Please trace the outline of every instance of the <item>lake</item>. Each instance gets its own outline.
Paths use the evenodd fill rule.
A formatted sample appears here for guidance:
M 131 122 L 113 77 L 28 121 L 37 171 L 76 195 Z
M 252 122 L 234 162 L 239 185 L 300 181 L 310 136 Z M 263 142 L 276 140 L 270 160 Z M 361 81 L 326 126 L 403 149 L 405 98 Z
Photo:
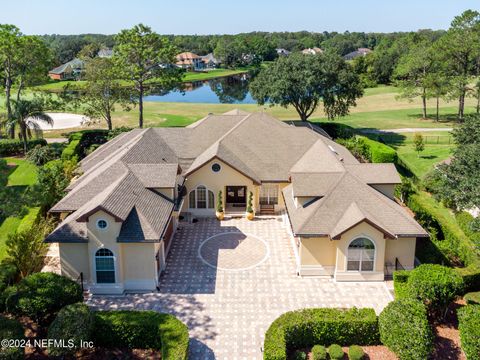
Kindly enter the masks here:
M 155 90 L 144 98 L 145 101 L 160 102 L 184 102 L 188 103 L 237 104 L 254 104 L 257 102 L 252 98 L 248 89 L 249 77 L 247 74 L 240 74 L 231 76 L 218 78 L 204 81 L 200 81 L 183 84 L 183 88 L 174 90 L 167 93 L 155 92 Z

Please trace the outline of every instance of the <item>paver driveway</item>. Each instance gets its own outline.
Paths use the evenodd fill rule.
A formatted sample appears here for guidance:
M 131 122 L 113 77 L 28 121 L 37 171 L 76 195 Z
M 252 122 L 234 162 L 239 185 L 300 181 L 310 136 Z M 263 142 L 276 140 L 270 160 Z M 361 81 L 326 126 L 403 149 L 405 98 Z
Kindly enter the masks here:
M 232 219 L 219 222 L 214 219 L 206 219 L 194 224 L 182 224 L 176 235 L 167 262 L 167 268 L 161 279 L 161 284 L 159 293 L 133 294 L 122 296 L 95 296 L 88 301 L 93 306 L 104 309 L 151 309 L 174 314 L 187 324 L 190 330 L 190 359 L 261 359 L 264 334 L 273 320 L 286 311 L 308 307 L 372 307 L 379 313 L 391 299 L 384 283 L 340 283 L 318 278 L 301 278 L 295 275 L 295 263 L 291 240 L 284 227 L 281 217 L 267 217 L 250 221 L 243 219 Z M 215 268 L 217 264 L 222 270 Z

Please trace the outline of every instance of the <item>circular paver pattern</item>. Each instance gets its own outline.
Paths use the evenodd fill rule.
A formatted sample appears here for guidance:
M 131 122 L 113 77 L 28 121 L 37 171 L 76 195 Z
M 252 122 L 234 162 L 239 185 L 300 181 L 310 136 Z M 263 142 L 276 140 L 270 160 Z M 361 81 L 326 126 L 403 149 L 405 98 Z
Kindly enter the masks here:
M 253 268 L 261 264 L 268 258 L 269 254 L 268 245 L 264 241 L 257 237 L 252 235 L 238 232 L 231 233 L 226 233 L 218 234 L 207 239 L 200 244 L 198 251 L 199 258 L 207 265 L 220 270 L 233 271 L 241 271 Z

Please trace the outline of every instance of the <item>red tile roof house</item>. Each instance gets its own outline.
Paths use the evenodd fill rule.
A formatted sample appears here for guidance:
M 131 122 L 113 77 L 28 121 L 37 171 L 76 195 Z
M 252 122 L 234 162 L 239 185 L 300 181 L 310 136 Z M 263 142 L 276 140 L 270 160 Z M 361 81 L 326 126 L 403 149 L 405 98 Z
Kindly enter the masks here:
M 426 237 L 427 233 L 394 198 L 394 187 L 401 181 L 393 164 L 360 164 L 347 149 L 331 140 L 319 127 L 297 127 L 278 120 L 264 113 L 247 113 L 236 110 L 220 115 L 210 115 L 185 128 L 160 128 L 138 129 L 119 135 L 82 160 L 80 164 L 84 174 L 69 186 L 67 195 L 51 209 L 51 213 L 60 213 L 63 220 L 45 241 L 59 243 L 61 272 L 75 279 L 82 273 L 92 293 L 121 293 L 125 291 L 154 290 L 157 286 L 180 218 L 214 217 L 217 198 L 220 190 L 227 217 L 229 212 L 245 214 L 248 193 L 254 194 L 253 206 L 256 213 L 274 213 L 283 216 L 294 238 L 297 263 L 295 271 L 302 276 L 315 275 L 342 281 L 383 281 L 389 266 L 401 264 L 408 269 L 414 266 L 415 248 L 417 237 Z
M 191 52 L 184 52 L 177 55 L 176 56 L 176 65 L 179 67 L 195 71 L 202 70 L 205 68 L 205 64 L 202 58 L 202 57 L 199 56 Z

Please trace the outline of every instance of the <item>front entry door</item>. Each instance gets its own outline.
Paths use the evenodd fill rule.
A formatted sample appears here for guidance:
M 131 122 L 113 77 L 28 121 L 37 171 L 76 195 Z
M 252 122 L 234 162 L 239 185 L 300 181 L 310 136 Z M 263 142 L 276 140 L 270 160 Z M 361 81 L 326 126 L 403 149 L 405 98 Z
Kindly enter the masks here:
M 227 204 L 231 204 L 233 206 L 238 206 L 238 207 L 247 205 L 246 204 L 246 187 L 244 186 L 227 186 L 226 189 L 226 202 Z

